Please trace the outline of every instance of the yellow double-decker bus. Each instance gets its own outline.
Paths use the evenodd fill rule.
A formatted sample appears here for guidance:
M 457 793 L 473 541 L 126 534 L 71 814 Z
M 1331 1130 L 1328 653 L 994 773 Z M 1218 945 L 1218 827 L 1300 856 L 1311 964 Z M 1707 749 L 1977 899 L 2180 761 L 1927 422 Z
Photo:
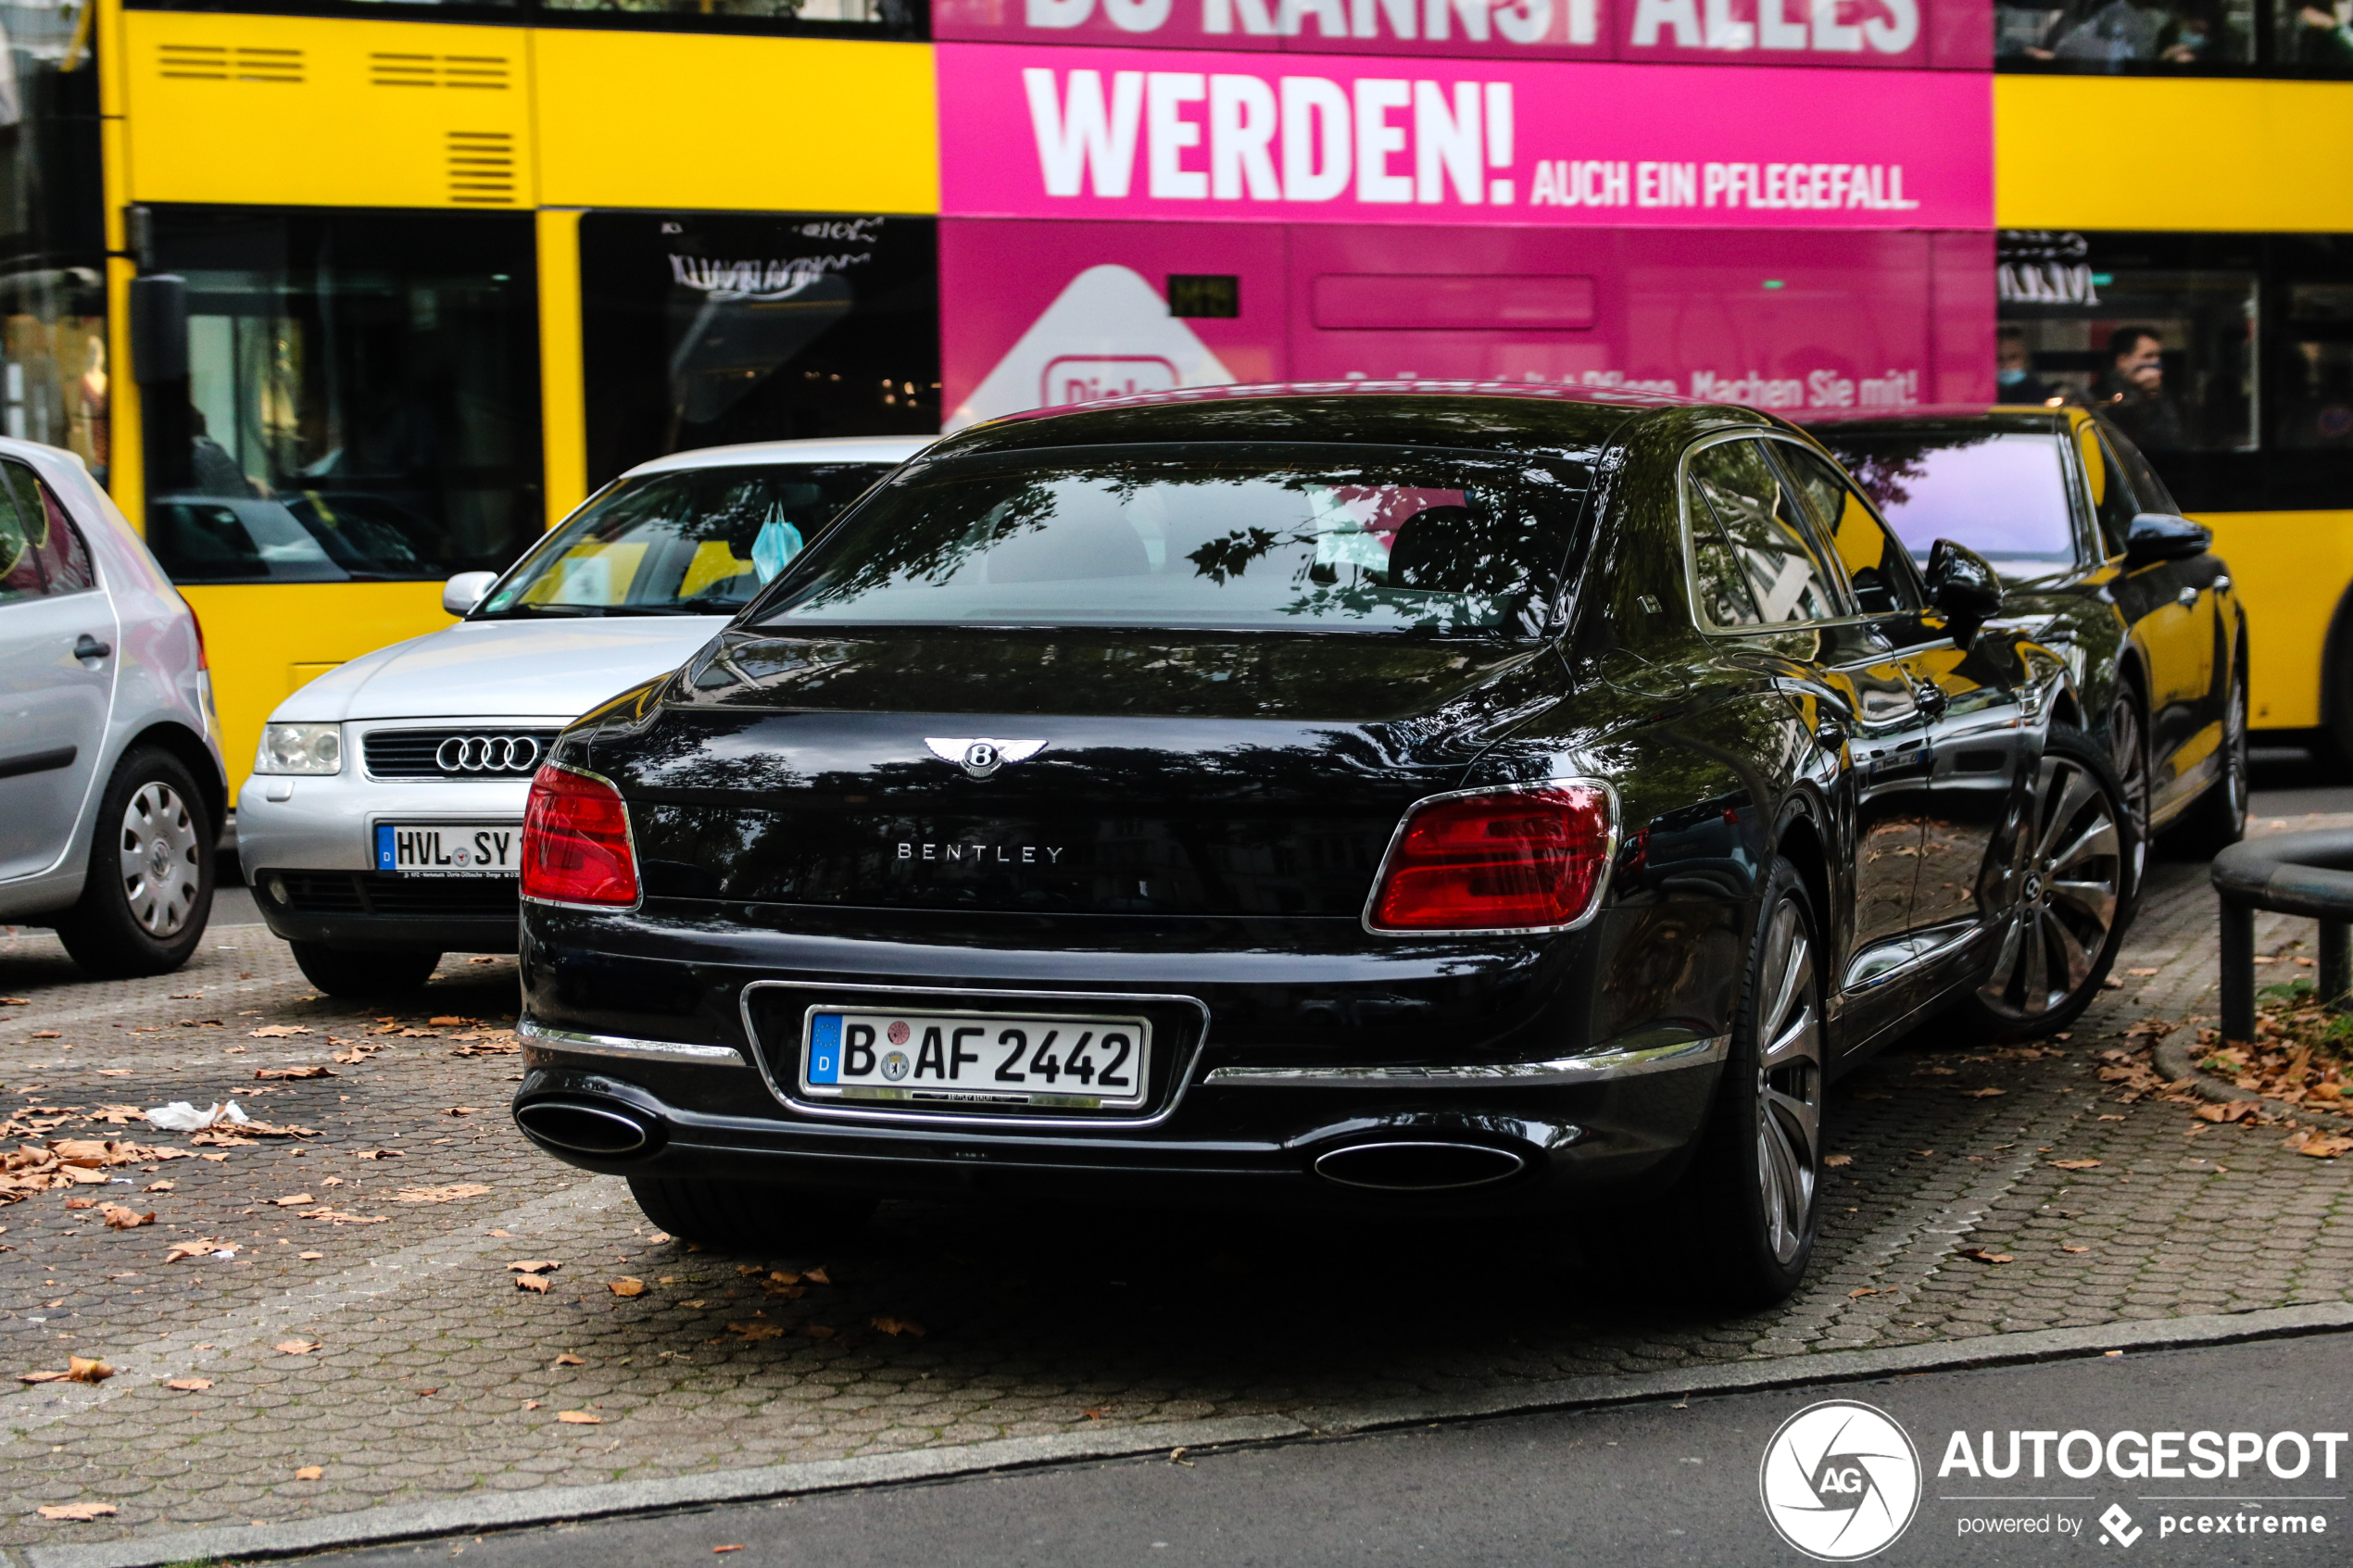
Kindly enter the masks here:
M 96 472 L 200 614 L 209 645 L 233 786 L 244 776 L 267 711 L 309 678 L 375 647 L 444 625 L 439 584 L 457 571 L 502 567 L 536 533 L 626 466 L 676 447 L 757 437 L 937 431 L 936 185 L 930 56 L 899 0 L 686 0 L 682 6 L 519 5 L 240 6 L 236 11 L 94 0 L 81 6 L 0 6 L 17 64 L 0 125 L 17 117 L 4 275 L 6 432 L 73 448 Z M 857 295 L 767 314 L 717 306 L 701 320 L 673 319 L 712 296 L 679 275 L 842 250 L 844 213 L 867 260 Z

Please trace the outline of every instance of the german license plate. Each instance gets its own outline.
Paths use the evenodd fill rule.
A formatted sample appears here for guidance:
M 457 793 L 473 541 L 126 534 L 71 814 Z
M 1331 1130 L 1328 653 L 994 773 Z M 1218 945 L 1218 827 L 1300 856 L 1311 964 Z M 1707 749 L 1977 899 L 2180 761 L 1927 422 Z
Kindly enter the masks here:
M 432 877 L 511 877 L 519 875 L 521 824 L 509 822 L 494 823 L 378 824 L 375 830 L 375 866 L 379 872 L 409 876 Z
M 857 1012 L 817 1007 L 806 1014 L 800 1079 L 802 1092 L 814 1098 L 908 1102 L 972 1107 L 1031 1106 L 1073 1110 L 1130 1110 L 1144 1104 L 1151 1047 L 1151 1025 L 1146 1018 L 961 1011 Z

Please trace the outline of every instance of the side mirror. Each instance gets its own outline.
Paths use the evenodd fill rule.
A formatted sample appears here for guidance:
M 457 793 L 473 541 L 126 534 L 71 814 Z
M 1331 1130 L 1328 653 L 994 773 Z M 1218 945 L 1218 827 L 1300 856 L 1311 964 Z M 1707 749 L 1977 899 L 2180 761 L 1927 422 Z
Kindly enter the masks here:
M 457 574 L 447 581 L 441 600 L 443 609 L 450 615 L 463 617 L 480 603 L 497 580 L 498 573 L 487 571 L 477 571 Z
M 1932 546 L 1926 575 L 1931 600 L 1950 621 L 1955 644 L 1966 651 L 1984 621 L 1999 612 L 2004 601 L 2004 587 L 1994 569 L 1979 554 L 1949 539 L 1938 539 Z
M 2127 529 L 2125 558 L 2127 568 L 2136 568 L 2162 561 L 2193 558 L 2209 550 L 2212 541 L 2210 531 L 2186 518 L 2171 514 L 2143 511 L 2133 518 Z

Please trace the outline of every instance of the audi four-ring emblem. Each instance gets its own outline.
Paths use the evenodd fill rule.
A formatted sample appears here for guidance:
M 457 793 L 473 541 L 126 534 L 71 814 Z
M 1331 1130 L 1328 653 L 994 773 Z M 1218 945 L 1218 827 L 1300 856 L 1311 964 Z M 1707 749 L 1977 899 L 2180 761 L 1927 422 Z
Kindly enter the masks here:
M 529 735 L 469 735 L 447 737 L 435 751 L 436 765 L 445 772 L 524 772 L 534 770 L 544 750 L 541 740 Z

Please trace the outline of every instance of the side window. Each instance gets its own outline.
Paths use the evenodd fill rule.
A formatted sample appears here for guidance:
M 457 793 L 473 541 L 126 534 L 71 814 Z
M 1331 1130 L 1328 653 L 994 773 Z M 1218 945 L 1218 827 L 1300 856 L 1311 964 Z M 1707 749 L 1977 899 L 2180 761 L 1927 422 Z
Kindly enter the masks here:
M 2179 506 L 2144 455 L 2118 431 L 2101 430 L 2100 439 L 2111 460 L 2120 466 L 2128 476 L 2142 510 L 2179 514 Z
M 1803 506 L 1789 491 L 1756 440 L 1736 440 L 1704 448 L 1690 458 L 1691 484 L 1714 515 L 1751 591 L 1763 624 L 1774 625 L 1839 618 L 1844 612 L 1834 577 L 1809 539 Z
M 1724 538 L 1704 493 L 1694 483 L 1687 487 L 1686 497 L 1692 546 L 1695 602 L 1704 620 L 1712 627 L 1728 628 L 1758 624 L 1761 619 L 1737 558 Z
M 1843 568 L 1862 613 L 1872 615 L 1904 613 L 1919 608 L 1915 583 L 1904 548 L 1833 463 L 1810 449 L 1789 443 L 1776 443 L 1773 450 L 1813 508 L 1820 530 Z
M 2095 425 L 2087 420 L 2079 426 L 2078 442 L 2089 484 L 2098 530 L 2106 554 L 2112 556 L 2123 553 L 2131 519 L 2141 509 L 2124 469 L 2108 450 Z
M 58 503 L 31 471 L 15 463 L 0 464 L 0 603 L 33 596 L 57 596 L 87 591 L 96 585 L 86 546 Z

